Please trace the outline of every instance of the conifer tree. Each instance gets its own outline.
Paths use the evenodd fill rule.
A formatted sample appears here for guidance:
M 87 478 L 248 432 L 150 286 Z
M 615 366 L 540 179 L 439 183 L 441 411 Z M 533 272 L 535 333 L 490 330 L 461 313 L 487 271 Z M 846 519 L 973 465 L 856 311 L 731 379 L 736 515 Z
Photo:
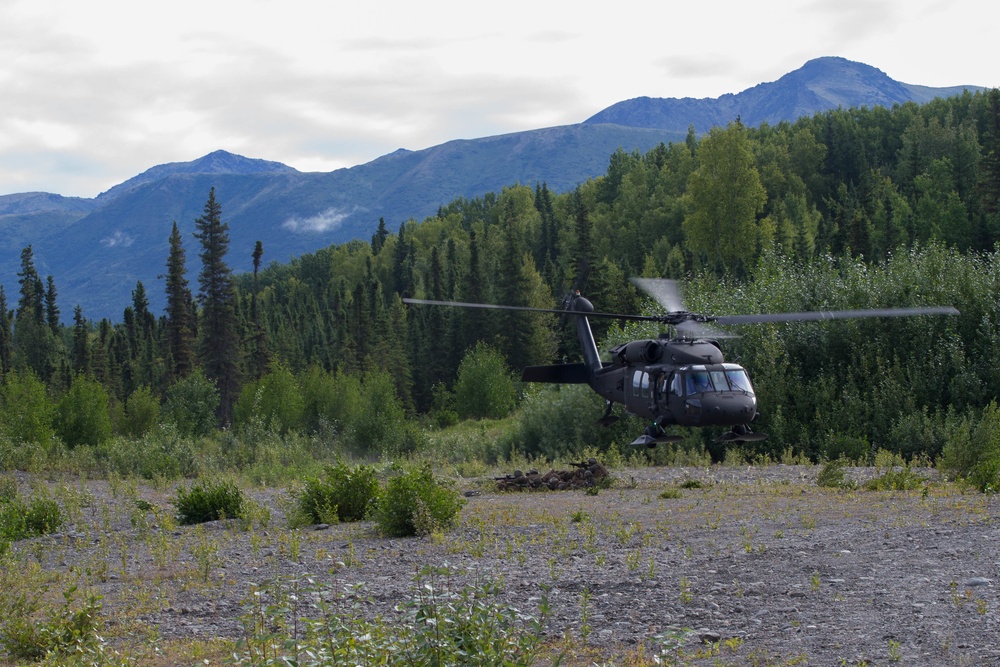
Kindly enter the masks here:
M 78 304 L 74 309 L 74 324 L 73 337 L 72 362 L 72 372 L 74 376 L 82 374 L 89 375 L 91 371 L 89 339 L 89 327 L 87 322 L 83 315 L 82 307 Z
M 166 286 L 167 313 L 166 328 L 166 342 L 169 359 L 168 373 L 172 381 L 180 380 L 190 374 L 194 367 L 195 347 L 195 333 L 194 311 L 192 307 L 192 296 L 186 276 L 185 253 L 182 243 L 182 238 L 175 221 L 170 236 L 170 250 L 167 263 Z
M 46 317 L 46 321 L 53 335 L 59 335 L 60 324 L 59 319 L 60 312 L 57 305 L 57 291 L 54 282 L 53 276 L 49 275 L 47 278 L 46 289 L 44 299 Z
M 389 235 L 384 218 L 385 217 L 380 217 L 378 227 L 371 240 L 372 254 L 376 257 L 381 251 Z
M 198 300 L 202 310 L 198 350 L 198 357 L 206 376 L 217 384 L 220 402 L 217 415 L 223 424 L 230 424 L 232 416 L 232 408 L 239 395 L 240 383 L 240 341 L 236 308 L 236 294 L 231 270 L 224 260 L 229 244 L 228 225 L 221 220 L 221 207 L 215 197 L 214 186 L 210 191 L 202 216 L 195 221 L 195 236 L 202 245 Z
M 40 281 L 34 262 L 32 246 L 30 244 L 21 251 L 21 269 L 18 273 L 20 289 L 20 296 L 15 318 L 19 319 L 29 316 L 38 324 L 43 324 L 43 298 L 42 291 L 38 289 Z
M 253 280 L 251 299 L 250 329 L 248 358 L 250 377 L 254 380 L 261 378 L 266 372 L 270 365 L 272 356 L 268 345 L 267 334 L 260 321 L 258 298 L 259 288 L 259 271 L 263 254 L 263 248 L 262 241 L 257 240 L 252 254 Z
M 12 322 L 4 287 L 0 284 L 0 372 L 4 375 L 10 371 L 12 366 L 12 333 L 11 328 Z

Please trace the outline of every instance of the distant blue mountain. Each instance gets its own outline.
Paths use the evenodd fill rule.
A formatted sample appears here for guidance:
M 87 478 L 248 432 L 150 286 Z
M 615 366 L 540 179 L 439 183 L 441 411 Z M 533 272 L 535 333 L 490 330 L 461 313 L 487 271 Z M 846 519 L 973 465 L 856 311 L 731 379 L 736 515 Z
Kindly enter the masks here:
M 546 183 L 554 192 L 563 192 L 606 172 L 610 155 L 617 149 L 646 151 L 662 142 L 682 141 L 691 125 L 700 133 L 740 117 L 747 126 L 793 119 L 832 108 L 883 105 L 950 95 L 969 87 L 937 89 L 897 83 L 873 67 L 835 57 L 815 60 L 776 81 L 712 100 L 639 98 L 618 103 L 579 124 L 446 143 L 419 151 L 399 150 L 362 165 L 326 173 L 306 173 L 278 163 L 217 151 L 193 161 L 155 166 L 92 199 L 68 198 L 42 192 L 0 196 L 0 282 L 14 301 L 21 248 L 31 243 L 40 275 L 54 275 L 64 320 L 78 303 L 88 319 L 120 319 L 137 281 L 144 282 L 154 312 L 161 312 L 164 300 L 161 275 L 165 271 L 171 225 L 175 220 L 185 236 L 190 280 L 194 286 L 199 269 L 193 221 L 201 214 L 210 189 L 214 187 L 232 238 L 228 263 L 237 271 L 249 270 L 255 241 L 263 242 L 266 262 L 281 261 L 355 238 L 368 240 L 382 217 L 393 231 L 406 219 L 423 219 L 457 198 L 474 198 L 512 184 Z
M 809 61 L 803 67 L 784 76 L 775 82 L 760 84 L 737 94 L 727 94 L 717 98 L 657 98 L 641 97 L 617 103 L 588 118 L 585 123 L 612 124 L 686 132 L 691 125 L 699 135 L 716 126 L 724 126 L 738 117 L 745 126 L 756 127 L 765 122 L 771 125 L 838 108 L 872 107 L 877 106 L 889 107 L 907 102 L 925 103 L 936 97 L 946 97 L 959 94 L 965 90 L 983 90 L 978 86 L 959 86 L 947 88 L 931 88 L 896 82 L 877 68 L 836 57 L 825 57 Z

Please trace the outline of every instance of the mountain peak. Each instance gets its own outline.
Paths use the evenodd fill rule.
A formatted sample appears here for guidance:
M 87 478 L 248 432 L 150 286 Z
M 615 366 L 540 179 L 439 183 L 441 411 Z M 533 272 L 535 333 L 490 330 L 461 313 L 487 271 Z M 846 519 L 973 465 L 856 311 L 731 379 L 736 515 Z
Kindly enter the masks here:
M 243 175 L 265 173 L 298 173 L 295 169 L 279 162 L 253 158 L 249 158 L 220 149 L 189 162 L 168 163 L 155 166 L 99 195 L 97 200 L 103 203 L 133 189 L 138 186 L 178 174 L 232 174 Z
M 724 126 L 739 116 L 745 125 L 753 127 L 765 122 L 771 124 L 841 107 L 882 106 L 889 107 L 909 101 L 925 102 L 937 95 L 944 96 L 958 94 L 961 88 L 926 89 L 897 82 L 877 68 L 840 57 L 827 56 L 813 59 L 774 82 L 762 83 L 734 95 L 728 94 L 716 99 L 638 98 L 614 104 L 588 119 L 585 123 L 608 123 L 683 132 L 692 124 L 700 134 L 715 126 Z

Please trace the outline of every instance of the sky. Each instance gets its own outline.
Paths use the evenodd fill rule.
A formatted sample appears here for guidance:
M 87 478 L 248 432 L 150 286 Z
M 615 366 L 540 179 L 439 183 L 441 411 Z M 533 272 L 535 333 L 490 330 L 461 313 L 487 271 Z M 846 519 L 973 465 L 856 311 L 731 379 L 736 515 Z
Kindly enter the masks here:
M 303 171 L 327 171 L 362 164 L 400 148 L 418 150 L 456 139 L 468 139 L 581 122 L 614 103 L 636 97 L 713 98 L 775 80 L 818 56 L 839 56 L 876 67 L 900 82 L 937 87 L 964 85 L 1000 87 L 995 44 L 1000 43 L 1000 5 L 970 0 L 850 0 L 674 2 L 508 0 L 500 4 L 446 0 L 400 1 L 207 0 L 148 3 L 125 0 L 0 0 L 0 195 L 37 191 L 90 198 L 157 164 L 191 161 L 217 149 L 282 163 Z

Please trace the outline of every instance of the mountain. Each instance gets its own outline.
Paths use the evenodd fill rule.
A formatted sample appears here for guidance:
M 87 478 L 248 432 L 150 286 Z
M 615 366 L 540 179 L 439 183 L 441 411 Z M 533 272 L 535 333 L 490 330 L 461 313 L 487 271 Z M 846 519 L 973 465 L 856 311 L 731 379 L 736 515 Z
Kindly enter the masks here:
M 838 108 L 890 106 L 911 101 L 923 104 L 936 97 L 945 97 L 983 89 L 977 86 L 959 86 L 947 88 L 931 88 L 897 82 L 875 67 L 837 57 L 825 57 L 809 61 L 802 67 L 771 83 L 763 83 L 736 94 L 727 94 L 717 98 L 660 98 L 640 97 L 614 104 L 586 120 L 585 124 L 613 124 L 685 132 L 691 124 L 699 135 L 716 126 L 724 126 L 737 117 L 747 126 L 756 127 L 765 122 L 771 125 Z
M 39 275 L 55 277 L 62 317 L 67 320 L 78 303 L 88 319 L 120 319 L 137 281 L 143 281 L 154 313 L 161 312 L 164 302 L 161 274 L 165 271 L 171 225 L 175 220 L 184 235 L 189 278 L 196 289 L 199 249 L 191 233 L 213 186 L 231 232 L 229 263 L 236 271 L 249 270 L 255 241 L 263 242 L 265 262 L 283 261 L 331 244 L 369 238 L 382 217 L 393 231 L 406 219 L 423 219 L 457 198 L 473 198 L 515 183 L 545 183 L 555 192 L 563 192 L 606 172 L 610 155 L 619 148 L 644 152 L 662 142 L 682 141 L 692 123 L 699 133 L 741 117 L 746 125 L 789 120 L 840 106 L 887 105 L 911 100 L 919 102 L 959 92 L 966 87 L 939 89 L 897 83 L 873 67 L 837 58 L 816 59 L 776 81 L 715 99 L 634 99 L 615 104 L 582 123 L 470 140 L 452 141 L 420 151 L 399 150 L 365 164 L 326 173 L 303 173 L 280 163 L 243 157 L 220 150 L 190 162 L 157 165 L 91 199 L 67 198 L 42 192 L 0 196 L 0 283 L 7 287 L 9 302 L 15 302 L 21 249 L 31 243 Z

